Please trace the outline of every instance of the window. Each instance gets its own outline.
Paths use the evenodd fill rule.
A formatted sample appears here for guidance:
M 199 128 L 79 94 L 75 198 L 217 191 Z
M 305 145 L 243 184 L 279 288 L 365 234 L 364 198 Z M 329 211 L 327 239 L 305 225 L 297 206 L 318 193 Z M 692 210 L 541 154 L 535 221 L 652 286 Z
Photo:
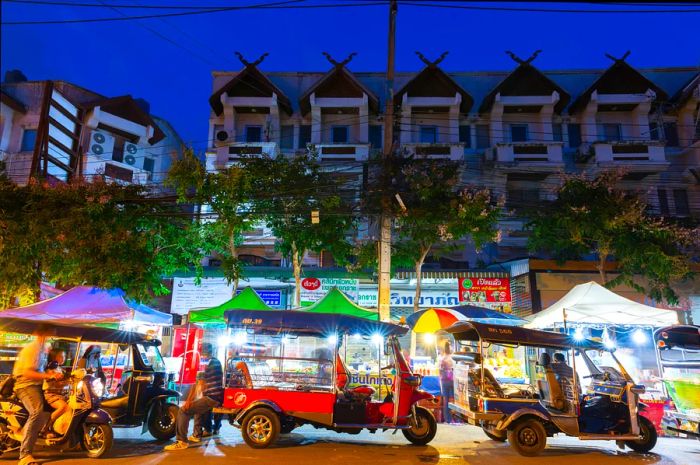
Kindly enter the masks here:
M 382 130 L 382 126 L 376 125 L 369 125 L 369 141 L 372 146 L 372 148 L 377 149 L 381 149 L 383 146 Z
M 608 141 L 621 141 L 621 128 L 620 124 L 613 124 L 605 123 L 602 127 L 603 140 Z
M 112 154 L 112 160 L 119 162 L 123 162 L 124 156 L 124 147 L 125 143 L 124 139 L 120 138 L 115 138 Z
M 251 143 L 258 142 L 262 142 L 262 126 L 246 126 L 245 131 L 245 141 Z
M 513 124 L 510 126 L 511 132 L 511 142 L 526 142 L 528 139 L 528 126 L 525 124 Z
M 568 131 L 569 143 L 569 148 L 578 148 L 581 144 L 581 125 L 577 123 L 569 123 L 567 126 Z
M 471 126 L 469 125 L 460 125 L 459 128 L 459 141 L 465 144 L 465 148 L 471 148 Z
M 331 129 L 331 135 L 332 143 L 337 144 L 343 144 L 348 143 L 349 134 L 349 130 L 348 126 L 333 126 Z
M 554 123 L 552 126 L 552 132 L 553 140 L 556 141 L 563 141 L 563 129 L 562 124 L 558 123 Z
M 281 125 L 280 136 L 280 149 L 294 149 L 294 125 Z
M 476 141 L 477 149 L 481 149 L 490 147 L 489 125 L 482 125 L 476 125 Z
M 675 212 L 676 216 L 688 216 L 690 212 L 689 211 L 689 206 L 687 190 L 683 189 L 674 189 L 673 192 L 675 207 Z
M 540 190 L 537 188 L 509 188 L 507 191 L 507 204 L 508 208 L 514 208 L 518 209 L 527 208 L 536 208 L 540 201 Z
M 657 141 L 661 139 L 659 131 L 659 127 L 657 123 L 653 122 L 649 122 L 649 139 Z
M 36 141 L 37 133 L 37 129 L 24 129 L 22 137 L 21 146 L 20 151 L 24 152 L 25 151 L 33 151 Z
M 301 125 L 299 129 L 299 138 L 298 149 L 306 149 L 308 144 L 311 142 L 311 125 Z
M 663 124 L 664 130 L 664 136 L 667 146 L 672 147 L 679 147 L 679 138 L 677 124 L 674 122 L 667 122 Z
M 669 207 L 667 193 L 666 189 L 657 189 L 657 193 L 659 205 L 659 212 L 661 216 L 669 216 Z
M 152 173 L 153 173 L 155 160 L 151 158 L 145 157 L 143 163 L 143 169 Z
M 420 126 L 419 131 L 420 143 L 436 143 L 438 136 L 438 128 L 435 126 Z

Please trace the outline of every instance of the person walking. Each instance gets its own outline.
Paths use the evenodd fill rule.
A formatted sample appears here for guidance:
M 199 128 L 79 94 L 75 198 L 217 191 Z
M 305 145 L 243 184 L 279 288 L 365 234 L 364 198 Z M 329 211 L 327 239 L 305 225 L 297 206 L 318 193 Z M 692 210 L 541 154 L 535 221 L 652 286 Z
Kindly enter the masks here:
M 207 370 L 197 373 L 197 380 L 190 390 L 185 401 L 179 411 L 176 422 L 176 442 L 165 447 L 165 451 L 174 451 L 187 449 L 190 442 L 199 443 L 202 439 L 207 414 L 211 413 L 212 409 L 219 406 L 223 400 L 223 376 L 220 363 L 218 363 L 218 376 L 217 372 L 217 364 L 212 365 L 211 370 L 207 365 Z M 213 348 L 211 344 L 203 344 L 203 353 L 212 357 Z M 192 435 L 188 437 L 189 422 L 194 416 L 194 430 Z
M 454 362 L 452 358 L 452 349 L 449 341 L 445 341 L 443 352 L 440 357 L 439 364 L 440 386 L 441 390 L 442 404 L 443 422 L 450 423 L 452 422 L 452 417 L 448 405 L 449 402 L 453 401 L 454 395 L 454 380 L 453 376 Z
M 49 412 L 44 412 L 44 397 L 42 389 L 43 382 L 47 380 L 62 380 L 63 374 L 56 372 L 45 373 L 48 352 L 46 345 L 47 338 L 54 333 L 48 326 L 39 326 L 34 332 L 35 340 L 23 348 L 20 352 L 13 368 L 13 374 L 15 378 L 14 393 L 27 411 L 29 416 L 25 425 L 25 431 L 21 442 L 19 456 L 19 465 L 28 465 L 37 463 L 32 454 L 40 432 L 50 416 Z

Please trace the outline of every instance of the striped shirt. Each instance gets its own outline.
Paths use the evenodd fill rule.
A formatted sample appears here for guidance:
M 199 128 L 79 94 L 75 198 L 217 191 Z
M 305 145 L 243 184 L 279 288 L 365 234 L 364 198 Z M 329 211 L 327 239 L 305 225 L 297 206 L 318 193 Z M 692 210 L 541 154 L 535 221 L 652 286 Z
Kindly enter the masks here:
M 212 357 L 204 372 L 204 379 L 206 386 L 204 391 L 204 395 L 218 402 L 223 402 L 224 393 L 223 384 L 223 370 L 220 362 L 217 358 Z

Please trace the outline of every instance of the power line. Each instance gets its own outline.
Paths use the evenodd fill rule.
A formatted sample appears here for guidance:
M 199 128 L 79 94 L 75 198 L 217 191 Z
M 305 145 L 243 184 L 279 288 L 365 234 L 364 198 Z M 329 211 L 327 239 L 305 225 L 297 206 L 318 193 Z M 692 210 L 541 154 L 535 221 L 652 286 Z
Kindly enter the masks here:
M 690 9 L 686 8 L 680 9 L 637 9 L 633 10 L 629 9 L 618 10 L 608 9 L 572 9 L 550 8 L 534 8 L 530 7 L 526 8 L 514 7 L 493 7 L 470 5 L 441 4 L 430 2 L 422 3 L 414 1 L 406 1 L 398 0 L 401 5 L 424 7 L 466 10 L 479 11 L 519 12 L 536 13 L 559 13 L 590 14 L 648 14 L 685 13 L 700 13 L 700 9 Z

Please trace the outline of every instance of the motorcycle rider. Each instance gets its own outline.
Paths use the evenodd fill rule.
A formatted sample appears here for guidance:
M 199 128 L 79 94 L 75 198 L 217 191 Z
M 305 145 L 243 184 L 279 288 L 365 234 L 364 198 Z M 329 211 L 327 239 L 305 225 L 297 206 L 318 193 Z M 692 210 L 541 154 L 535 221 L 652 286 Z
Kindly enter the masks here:
M 47 338 L 53 335 L 52 328 L 45 326 L 39 326 L 33 333 L 35 340 L 23 348 L 20 352 L 13 368 L 13 375 L 16 379 L 14 387 L 15 394 L 29 414 L 25 427 L 24 435 L 21 442 L 19 457 L 19 465 L 28 465 L 37 463 L 32 453 L 40 431 L 48 419 L 49 414 L 44 411 L 44 398 L 42 390 L 44 380 L 59 380 L 64 375 L 56 372 L 44 373 L 48 353 L 46 345 Z

